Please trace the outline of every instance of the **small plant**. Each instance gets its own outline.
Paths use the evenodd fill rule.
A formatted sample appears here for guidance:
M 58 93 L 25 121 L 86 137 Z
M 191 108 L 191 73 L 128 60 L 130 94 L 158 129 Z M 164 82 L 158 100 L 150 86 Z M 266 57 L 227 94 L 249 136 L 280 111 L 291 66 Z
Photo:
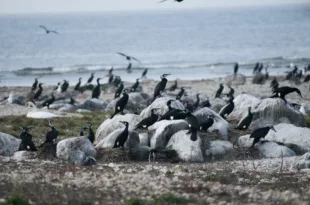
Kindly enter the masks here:
M 188 204 L 189 202 L 189 200 L 183 197 L 180 197 L 173 194 L 165 194 L 159 197 L 157 197 L 153 200 L 155 200 L 157 204 Z
M 31 205 L 27 202 L 29 201 L 24 200 L 24 199 L 17 195 L 14 195 L 12 196 L 5 202 L 0 205 Z
M 129 198 L 131 199 L 125 200 L 125 204 L 128 205 L 144 205 L 145 204 L 143 200 L 136 198 Z

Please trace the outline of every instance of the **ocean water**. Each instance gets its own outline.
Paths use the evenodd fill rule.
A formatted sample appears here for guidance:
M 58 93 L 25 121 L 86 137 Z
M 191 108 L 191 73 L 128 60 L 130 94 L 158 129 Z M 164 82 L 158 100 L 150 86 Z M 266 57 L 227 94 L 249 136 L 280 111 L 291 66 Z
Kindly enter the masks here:
M 287 66 L 292 62 L 302 68 L 310 63 L 310 5 L 300 5 L 248 8 L 219 8 L 191 10 L 167 11 L 112 12 L 90 13 L 50 14 L 4 15 L 0 16 L 0 85 L 30 85 L 35 77 L 39 77 L 47 84 L 54 84 L 66 78 L 72 83 L 76 83 L 80 76 L 86 81 L 91 72 L 95 72 L 97 77 L 103 77 L 111 66 L 114 66 L 116 75 L 120 75 L 124 81 L 133 81 L 140 76 L 144 68 L 149 68 L 148 78 L 159 79 L 159 75 L 163 73 L 171 73 L 170 79 L 203 79 L 215 77 L 221 77 L 231 73 L 235 62 L 240 64 L 239 71 L 250 76 L 255 63 L 259 61 L 272 66 L 269 70 L 270 74 L 276 74 L 288 70 Z M 128 62 L 115 52 L 122 52 L 138 58 L 142 63 L 140 64 L 133 61 L 133 71 L 130 75 L 125 72 Z M 49 28 L 57 30 L 59 35 L 51 34 L 47 35 L 38 25 L 45 25 Z M 29 70 L 24 68 L 34 68 Z M 44 69 L 48 67 L 52 69 Z

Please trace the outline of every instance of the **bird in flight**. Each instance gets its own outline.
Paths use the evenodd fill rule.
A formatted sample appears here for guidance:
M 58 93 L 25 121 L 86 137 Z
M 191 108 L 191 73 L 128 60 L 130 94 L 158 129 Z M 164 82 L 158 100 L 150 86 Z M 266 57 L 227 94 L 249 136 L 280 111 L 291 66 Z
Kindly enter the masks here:
M 179 3 L 183 1 L 184 0 L 175 0 L 173 1 L 179 2 Z M 163 0 L 157 3 L 162 3 L 168 0 Z
M 46 26 L 40 25 L 38 26 L 42 28 L 45 30 L 46 34 L 53 33 L 58 34 L 58 32 L 54 30 L 50 30 L 45 27 Z
M 127 57 L 125 58 L 129 61 L 131 61 L 131 59 L 132 59 L 140 63 L 141 65 L 141 63 L 137 58 L 130 56 L 127 55 L 123 53 L 118 52 L 116 53 L 122 56 Z

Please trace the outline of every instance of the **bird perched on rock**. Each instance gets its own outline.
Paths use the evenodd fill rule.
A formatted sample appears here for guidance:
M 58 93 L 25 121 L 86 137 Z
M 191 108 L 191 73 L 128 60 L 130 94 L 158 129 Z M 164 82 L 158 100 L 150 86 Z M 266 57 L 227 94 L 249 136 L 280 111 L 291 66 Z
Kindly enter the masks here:
M 51 120 L 49 120 L 48 123 L 51 129 L 51 130 L 47 132 L 45 138 L 46 138 L 44 142 L 45 143 L 43 143 L 38 147 L 42 147 L 45 144 L 53 144 L 57 137 L 58 137 L 59 133 L 59 131 L 57 131 L 53 124 Z
M 91 75 L 88 80 L 87 83 L 88 84 L 92 82 L 94 78 L 94 73 L 91 73 Z
M 199 123 L 197 119 L 194 115 L 191 114 L 191 112 L 187 112 L 186 115 L 186 121 L 188 122 L 189 128 L 188 134 L 192 133 L 190 138 L 192 141 L 196 141 L 197 139 L 197 132 L 200 128 Z
M 42 103 L 42 106 L 47 106 L 48 110 L 49 108 L 49 106 L 53 103 L 55 102 L 55 98 L 52 92 L 51 96 L 52 97 L 46 100 Z
M 119 134 L 116 139 L 114 144 L 113 148 L 121 147 L 124 148 L 124 145 L 127 139 L 128 139 L 128 135 L 129 133 L 128 131 L 129 123 L 125 121 L 119 121 L 125 125 L 125 128 L 122 133 Z
M 175 100 L 169 100 L 167 103 L 167 105 L 169 110 L 162 116 L 160 118 L 158 121 L 165 120 L 172 120 L 185 119 L 186 117 L 186 112 L 185 110 L 177 109 L 171 107 L 171 103 Z
M 220 84 L 220 86 L 216 93 L 215 98 L 220 98 L 223 90 L 224 88 L 223 84 Z
M 207 131 L 214 123 L 214 117 L 212 115 L 208 115 L 207 118 L 207 120 L 200 124 L 200 131 Z
M 95 135 L 94 132 L 92 128 L 92 124 L 90 123 L 89 122 L 88 127 L 89 132 L 88 139 L 89 139 L 91 143 L 93 143 L 95 139 Z
M 86 127 L 82 127 L 80 130 L 80 136 L 85 136 L 84 132 L 87 131 L 88 128 Z
M 161 81 L 159 82 L 155 88 L 154 93 L 153 100 L 155 100 L 158 96 L 162 95 L 161 94 L 165 89 L 166 85 L 168 81 L 166 78 L 166 77 L 171 74 L 163 74 L 161 77 Z
M 196 100 L 193 106 L 193 111 L 194 111 L 199 107 L 200 101 L 200 96 L 199 98 L 200 94 L 198 94 L 200 93 L 196 94 Z
M 172 91 L 173 91 L 177 89 L 178 85 L 177 80 L 175 80 L 175 83 L 167 90 Z
M 156 113 L 155 115 L 155 111 L 159 109 L 160 108 L 153 108 L 151 111 L 151 116 L 148 117 L 144 119 L 136 125 L 135 129 L 146 129 L 150 126 L 154 124 L 158 119 L 159 116 Z
M 32 91 L 36 90 L 36 89 L 38 85 L 38 78 L 35 78 L 35 81 L 32 86 Z
M 146 75 L 148 71 L 147 67 L 143 72 L 141 78 L 146 78 Z
M 177 94 L 176 98 L 177 100 L 181 100 L 182 96 L 184 95 L 185 91 L 184 87 L 181 87 L 181 89 L 179 93 Z
M 101 87 L 99 80 L 100 82 L 101 78 L 97 78 L 97 84 L 94 88 L 92 92 L 92 98 L 97 98 L 98 99 L 101 93 L 101 90 L 100 85 Z
M 41 96 L 43 89 L 42 84 L 43 86 L 43 83 L 39 83 L 39 87 L 38 85 L 39 88 L 34 95 L 33 100 L 37 99 Z
M 273 126 L 267 126 L 265 127 L 256 129 L 250 136 L 250 138 L 254 138 L 253 143 L 251 147 L 251 148 L 254 147 L 256 143 L 260 141 L 261 138 L 265 138 L 265 137 L 268 133 L 270 129 L 276 132 L 276 131 Z
M 226 119 L 227 116 L 233 111 L 234 107 L 234 101 L 233 103 L 234 98 L 232 96 L 229 100 L 229 103 L 226 105 L 220 110 L 219 114 L 222 118 Z
M 275 89 L 274 88 L 273 95 L 272 94 L 271 98 L 275 98 L 278 97 L 282 99 L 286 102 L 287 102 L 285 98 L 285 96 L 291 93 L 295 92 L 302 98 L 303 98 L 299 89 L 294 87 L 284 86 L 283 87 L 279 87 Z
M 22 131 L 22 133 L 20 135 L 21 141 L 18 151 L 24 151 L 22 150 L 31 151 L 37 151 L 37 149 L 32 140 L 32 136 L 29 132 L 31 128 L 29 127 L 20 127 Z
M 67 80 L 64 80 L 63 84 L 61 86 L 61 93 L 66 92 L 69 86 L 69 84 Z
M 248 128 L 250 125 L 253 119 L 253 114 L 251 112 L 251 107 L 248 107 L 248 114 L 243 117 L 240 121 L 235 129 L 241 130 L 245 130 L 248 129 Z
M 132 86 L 130 90 L 131 92 L 135 92 L 139 85 L 140 84 L 139 79 L 136 79 L 136 81 L 133 86 Z
M 237 62 L 234 67 L 234 76 L 236 76 L 238 72 L 239 66 Z
M 114 99 L 118 98 L 121 94 L 124 88 L 123 82 L 121 82 L 115 93 L 114 98 Z
M 79 78 L 79 80 L 74 89 L 75 91 L 79 91 L 81 86 L 81 79 L 83 78 Z
M 115 111 L 114 114 L 109 118 L 111 119 L 117 114 L 119 113 L 124 114 L 123 111 L 125 107 L 127 104 L 129 97 L 128 93 L 127 95 L 128 89 L 124 89 L 123 94 L 123 95 L 116 103 L 115 107 Z

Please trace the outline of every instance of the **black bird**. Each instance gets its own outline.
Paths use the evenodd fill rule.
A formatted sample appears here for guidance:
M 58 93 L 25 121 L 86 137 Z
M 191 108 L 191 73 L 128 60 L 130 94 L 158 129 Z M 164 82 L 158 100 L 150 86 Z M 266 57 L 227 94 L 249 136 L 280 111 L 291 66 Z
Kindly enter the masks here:
M 122 82 L 121 82 L 115 93 L 114 99 L 118 98 L 121 94 L 124 88 L 124 86 Z
M 177 94 L 176 99 L 179 100 L 181 99 L 185 92 L 185 91 L 184 87 L 181 87 L 181 89 L 179 93 Z
M 123 111 L 125 107 L 127 104 L 129 97 L 127 93 L 128 91 L 129 90 L 125 89 L 124 88 L 123 95 L 116 103 L 115 107 L 115 111 L 114 114 L 109 118 L 111 119 L 117 114 L 119 113 L 124 114 Z
M 309 82 L 310 80 L 310 75 L 308 75 L 310 74 L 306 75 L 305 79 L 304 77 L 304 82 Z
M 176 90 L 178 85 L 177 80 L 175 80 L 175 83 L 167 90 L 172 91 Z
M 302 70 L 299 70 L 297 74 L 296 72 L 296 77 L 299 79 L 301 79 L 303 75 L 303 74 Z
M 74 89 L 75 91 L 79 91 L 81 84 L 81 79 L 83 78 L 79 78 L 79 80 Z
M 271 89 L 272 87 L 272 91 L 273 91 L 280 86 L 279 85 L 279 84 L 276 78 L 277 77 L 274 77 L 270 84 Z
M 20 135 L 21 141 L 18 151 L 24 151 L 22 150 L 31 151 L 37 151 L 37 149 L 32 140 L 32 135 L 29 133 L 30 129 L 31 128 L 25 127 L 21 127 L 22 133 Z
M 265 67 L 265 79 L 268 80 L 269 78 L 268 65 Z
M 207 120 L 200 124 L 200 131 L 207 131 L 214 123 L 214 117 L 212 115 L 208 115 L 207 118 Z
M 190 138 L 192 141 L 196 141 L 197 139 L 197 132 L 199 129 L 200 128 L 199 123 L 196 117 L 189 112 L 187 112 L 186 117 L 186 121 L 188 122 L 189 128 L 188 134 L 192 133 Z
M 265 66 L 261 63 L 258 69 L 259 74 L 261 71 L 262 73 L 262 71 L 264 67 Z
M 69 86 L 69 84 L 67 80 L 64 80 L 63 84 L 61 86 L 61 91 L 62 93 L 67 91 L 67 90 Z
M 33 98 L 33 100 L 38 99 L 42 93 L 43 89 L 42 84 L 43 86 L 43 83 L 39 83 L 38 88 L 39 86 L 39 90 L 37 90 Z
M 146 75 L 148 71 L 147 67 L 143 72 L 141 78 L 146 78 Z
M 193 106 L 193 110 L 195 111 L 199 106 L 200 102 L 200 98 L 199 95 L 201 94 L 197 93 L 199 94 L 196 94 L 196 100 Z
M 234 67 L 234 75 L 236 76 L 238 72 L 239 66 L 237 62 Z
M 42 106 L 47 106 L 49 110 L 49 106 L 53 103 L 55 102 L 55 98 L 52 92 L 51 96 L 52 97 L 46 100 L 42 103 Z
M 84 132 L 89 128 L 86 127 L 82 127 L 80 130 L 80 136 L 84 136 Z
M 115 76 L 114 80 L 113 81 L 113 85 L 117 87 L 119 86 L 119 85 L 122 81 L 120 77 L 121 76 Z
M 211 104 L 209 100 L 209 97 L 207 97 L 207 100 L 206 100 L 202 102 L 201 101 L 201 106 L 204 107 L 209 107 L 207 108 L 211 107 Z
M 111 75 L 110 76 L 108 80 L 108 84 L 112 84 L 114 79 L 114 75 L 113 74 Z
M 71 96 L 69 104 L 72 105 L 76 104 L 75 103 L 75 101 Z
M 141 63 L 137 58 L 130 56 L 127 55 L 123 53 L 117 52 L 117 54 L 118 54 L 125 57 L 128 61 L 132 61 L 130 60 L 132 59 L 140 63 L 141 65 Z
M 273 95 L 271 97 L 273 98 L 278 97 L 282 99 L 286 102 L 285 96 L 293 92 L 295 92 L 302 98 L 303 98 L 299 89 L 297 88 L 286 86 L 282 86 L 284 87 L 279 87 L 275 89 L 274 88 Z
M 108 75 L 110 76 L 113 75 L 113 68 L 114 70 L 113 66 L 112 66 L 109 71 Z
M 260 139 L 265 137 L 268 133 L 270 129 L 271 129 L 276 132 L 276 131 L 273 126 L 267 126 L 265 127 L 256 129 L 250 136 L 250 138 L 254 138 L 253 143 L 251 147 L 251 148 L 254 147 L 255 144 L 260 141 Z
M 45 27 L 46 26 L 40 25 L 38 26 L 42 28 L 45 30 L 46 34 L 53 33 L 58 34 L 58 32 L 54 30 L 50 30 Z
M 144 119 L 136 125 L 135 129 L 146 129 L 150 126 L 154 124 L 158 119 L 158 116 L 159 115 L 155 114 L 155 110 L 159 109 L 157 108 L 153 108 L 151 111 L 151 116 L 148 117 Z
M 155 100 L 158 96 L 160 96 L 163 91 L 164 91 L 168 80 L 167 81 L 166 77 L 171 74 L 163 74 L 161 77 L 161 81 L 159 82 L 155 88 L 154 93 L 153 99 Z
M 220 86 L 216 93 L 215 98 L 220 98 L 221 95 L 224 88 L 224 87 L 221 83 Z
M 290 80 L 292 76 L 296 75 L 298 70 L 298 67 L 295 65 L 293 70 L 288 73 L 286 77 L 286 80 Z
M 58 137 L 59 133 L 59 130 L 58 132 L 52 123 L 50 119 L 48 122 L 50 127 L 51 127 L 51 130 L 46 133 L 45 142 L 40 145 L 39 147 L 41 147 L 45 144 L 53 144 L 55 139 Z
M 173 1 L 179 2 L 179 3 L 183 1 L 184 0 L 175 0 Z M 168 0 L 163 0 L 157 3 L 162 3 Z
M 240 130 L 244 130 L 248 129 L 248 128 L 250 125 L 253 119 L 253 114 L 251 112 L 251 107 L 249 107 L 248 110 L 248 114 L 243 117 L 240 121 L 235 129 Z
M 139 85 L 140 84 L 139 79 L 136 79 L 136 81 L 133 86 L 132 86 L 130 90 L 131 92 L 135 92 Z
M 89 132 L 88 139 L 89 139 L 91 143 L 93 143 L 95 139 L 95 135 L 92 129 L 92 124 L 90 123 L 89 122 L 88 127 Z
M 54 91 L 58 89 L 61 84 L 61 82 L 58 82 L 56 87 L 53 89 Z
M 233 103 L 234 98 L 232 96 L 229 100 L 229 103 L 226 105 L 220 110 L 219 114 L 222 118 L 226 119 L 227 116 L 233 111 L 234 107 L 234 101 Z
M 91 73 L 91 75 L 88 80 L 87 83 L 88 84 L 92 82 L 94 78 L 94 73 Z
M 253 70 L 253 74 L 257 72 L 258 72 L 260 64 L 258 61 L 255 65 L 255 66 Z
M 130 61 L 126 69 L 128 73 L 131 73 L 132 72 L 131 67 L 132 69 L 132 63 Z
M 35 78 L 35 81 L 32 86 L 32 91 L 36 90 L 36 89 L 38 85 L 38 78 Z
M 174 100 L 168 100 L 166 104 L 167 104 L 168 110 L 170 110 L 175 109 L 171 107 L 171 105 Z
M 100 86 L 101 86 L 99 81 L 100 81 L 101 78 L 97 78 L 97 83 L 96 88 L 95 86 L 92 92 L 92 98 L 97 98 L 98 99 L 101 93 L 101 89 Z
M 172 108 L 171 109 L 167 111 L 164 115 L 160 117 L 159 121 L 164 120 L 176 120 L 185 119 L 186 117 L 186 111 L 184 110 Z
M 233 88 L 229 85 L 228 86 L 230 90 L 227 95 L 227 97 L 233 97 L 234 96 L 234 92 L 235 92 Z
M 123 132 L 118 135 L 115 141 L 113 148 L 121 147 L 124 148 L 124 145 L 127 139 L 128 139 L 128 136 L 129 132 L 128 131 L 129 123 L 125 121 L 119 121 L 125 125 L 125 128 Z

